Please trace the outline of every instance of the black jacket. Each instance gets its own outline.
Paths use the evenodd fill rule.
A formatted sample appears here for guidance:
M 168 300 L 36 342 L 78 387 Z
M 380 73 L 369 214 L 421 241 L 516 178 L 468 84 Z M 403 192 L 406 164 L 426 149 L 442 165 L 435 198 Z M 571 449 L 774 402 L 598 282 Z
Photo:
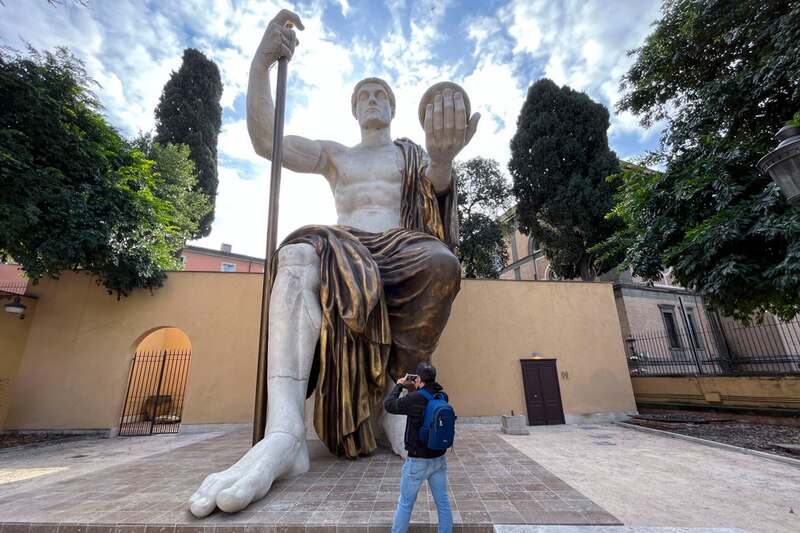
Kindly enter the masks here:
M 402 398 L 399 397 L 403 387 L 397 383 L 384 402 L 384 408 L 388 413 L 395 414 L 407 415 L 405 435 L 405 448 L 408 452 L 409 457 L 428 458 L 436 458 L 445 454 L 447 450 L 432 450 L 419 440 L 419 430 L 422 425 L 424 413 L 428 400 L 418 391 L 411 392 Z M 437 382 L 425 383 L 424 389 L 432 395 L 442 391 L 447 400 L 447 394 L 443 392 L 442 388 Z

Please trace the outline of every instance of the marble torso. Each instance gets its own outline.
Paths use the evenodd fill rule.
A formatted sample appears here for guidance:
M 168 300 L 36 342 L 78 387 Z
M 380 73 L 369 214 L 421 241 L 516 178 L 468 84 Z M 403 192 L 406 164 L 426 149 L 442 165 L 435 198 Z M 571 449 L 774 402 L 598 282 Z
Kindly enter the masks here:
M 402 176 L 404 168 L 403 156 L 400 148 L 393 144 L 379 147 L 358 146 L 347 149 L 335 155 L 331 159 L 336 172 L 331 181 L 338 216 L 337 223 L 376 233 L 400 227 Z

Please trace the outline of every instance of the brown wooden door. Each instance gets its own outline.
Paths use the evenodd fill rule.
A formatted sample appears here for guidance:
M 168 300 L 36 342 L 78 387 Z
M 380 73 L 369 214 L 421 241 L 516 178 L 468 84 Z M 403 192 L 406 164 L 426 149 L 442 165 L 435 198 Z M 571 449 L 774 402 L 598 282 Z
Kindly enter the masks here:
M 528 425 L 542 425 L 561 424 L 565 423 L 558 379 L 556 359 L 521 360 L 523 381 L 528 419 Z

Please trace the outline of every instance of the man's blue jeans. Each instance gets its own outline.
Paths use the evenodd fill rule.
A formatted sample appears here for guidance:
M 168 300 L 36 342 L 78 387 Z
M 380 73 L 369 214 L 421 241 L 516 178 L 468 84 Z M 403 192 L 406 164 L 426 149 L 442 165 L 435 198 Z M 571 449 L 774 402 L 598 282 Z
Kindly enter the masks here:
M 392 529 L 392 533 L 405 533 L 408 529 L 413 507 L 422 484 L 427 480 L 437 508 L 439 533 L 451 533 L 453 524 L 452 513 L 447 492 L 447 468 L 446 455 L 434 459 L 416 458 L 410 457 L 406 459 L 402 471 L 400 487 L 400 495 Z

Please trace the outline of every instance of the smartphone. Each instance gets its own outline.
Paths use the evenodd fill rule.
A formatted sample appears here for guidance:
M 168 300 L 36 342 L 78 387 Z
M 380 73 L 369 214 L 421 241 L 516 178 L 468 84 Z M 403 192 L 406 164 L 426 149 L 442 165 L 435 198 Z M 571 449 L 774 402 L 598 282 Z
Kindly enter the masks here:
M 418 375 L 414 374 L 407 374 L 405 378 L 406 381 L 415 381 L 418 377 Z

